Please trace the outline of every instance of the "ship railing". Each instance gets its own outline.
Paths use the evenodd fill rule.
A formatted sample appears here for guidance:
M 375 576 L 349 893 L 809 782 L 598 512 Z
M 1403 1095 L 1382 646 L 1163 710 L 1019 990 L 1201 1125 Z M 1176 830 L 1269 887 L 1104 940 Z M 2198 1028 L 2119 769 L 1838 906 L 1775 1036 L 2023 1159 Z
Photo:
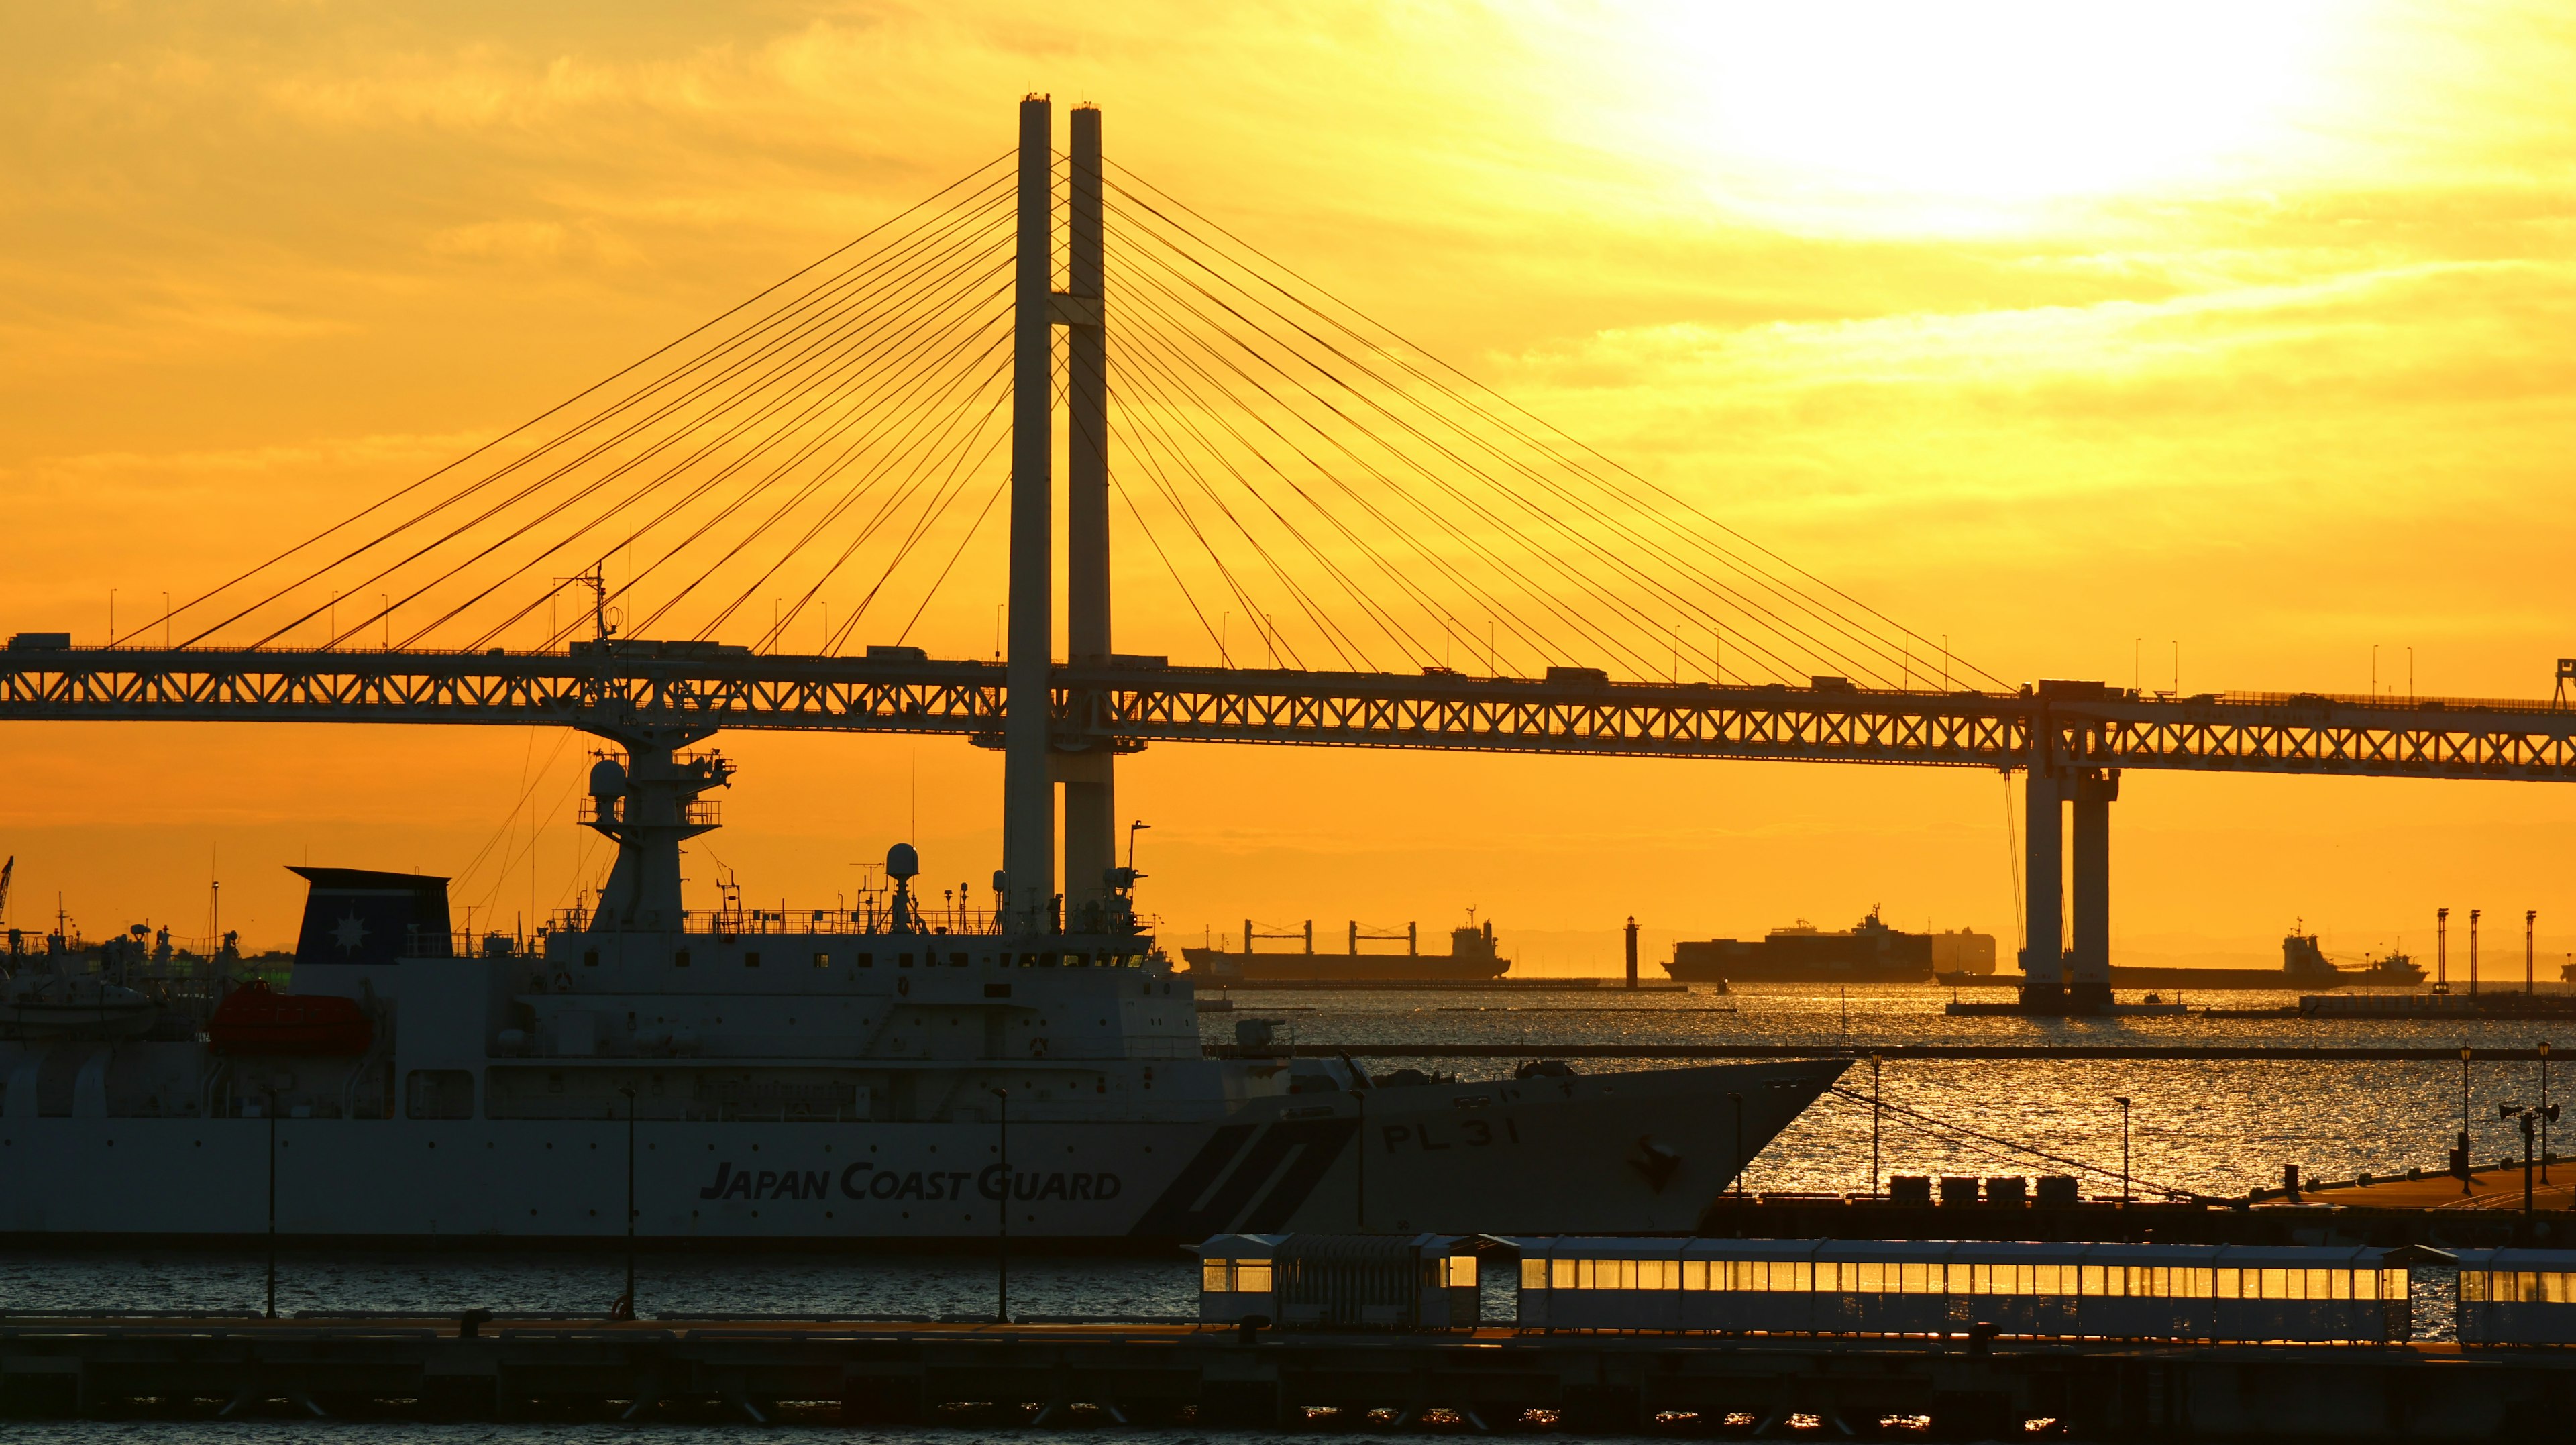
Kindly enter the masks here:
M 579 802 L 576 822 L 583 825 L 618 824 L 630 821 L 624 815 L 625 798 L 613 798 L 605 800 L 610 806 L 603 814 L 602 799 L 585 794 Z M 681 805 L 677 822 L 687 826 L 713 828 L 721 826 L 720 804 L 716 800 L 696 799 Z
M 680 932 L 720 937 L 783 935 L 869 935 L 896 931 L 894 916 L 881 902 L 853 908 L 739 908 L 692 909 L 684 911 Z M 933 905 L 921 910 L 910 932 L 948 936 L 993 936 L 1026 931 L 1008 926 L 1016 920 L 995 910 Z M 1139 937 L 1151 936 L 1154 920 L 1132 914 L 1086 906 L 1074 910 L 1072 932 L 1130 934 Z M 556 910 L 548 921 L 551 932 L 580 933 L 592 928 L 596 910 L 569 908 Z M 473 956 L 484 948 L 461 933 L 457 936 L 459 956 Z M 1050 933 L 1068 932 L 1051 917 L 1036 931 Z
M 404 956 L 412 958 L 469 957 L 475 952 L 466 933 L 437 929 L 427 929 L 411 924 L 407 929 Z

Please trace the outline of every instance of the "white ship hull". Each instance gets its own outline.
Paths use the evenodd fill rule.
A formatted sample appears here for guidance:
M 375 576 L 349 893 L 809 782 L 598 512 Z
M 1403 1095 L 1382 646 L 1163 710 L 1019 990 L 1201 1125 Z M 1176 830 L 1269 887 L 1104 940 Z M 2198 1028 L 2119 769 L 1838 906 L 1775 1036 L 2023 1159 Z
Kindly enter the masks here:
M 1377 1083 L 1344 1060 L 1288 1057 L 1262 1019 L 1237 1019 L 1230 1057 L 1208 1056 L 1189 978 L 1175 975 L 1132 909 L 1133 871 L 1110 869 L 1097 897 L 978 913 L 953 889 L 926 915 L 910 886 L 920 864 L 909 844 L 888 850 L 890 889 L 829 910 L 691 913 L 680 905 L 680 843 L 715 826 L 696 798 L 732 775 L 718 754 L 677 755 L 671 736 L 621 733 L 630 761 L 596 763 L 584 822 L 619 845 L 596 906 L 556 918 L 536 939 L 455 937 L 443 877 L 298 866 L 310 887 L 289 991 L 233 990 L 143 973 L 123 954 L 63 986 L 152 999 L 151 1038 L 121 1039 L 105 1026 L 0 1042 L 0 1234 L 21 1240 L 243 1238 L 271 1227 L 287 1236 L 354 1241 L 614 1241 L 624 1238 L 630 1166 L 638 1238 L 680 1244 L 1027 1240 L 1185 1242 L 1241 1231 L 1619 1233 L 1689 1230 L 1749 1158 L 1838 1077 L 1842 1062 L 1752 1064 L 1577 1077 L 1562 1070 L 1484 1084 Z
M 1745 1152 L 1756 1152 L 1842 1071 L 1840 1062 L 1724 1066 L 1254 1100 L 1221 1121 L 1012 1122 L 1008 1127 L 1014 1240 L 1189 1242 L 1227 1231 L 1586 1233 L 1686 1232 L 1736 1174 L 1730 1092 L 1746 1096 Z M 1001 1129 L 994 1123 L 643 1122 L 635 1130 L 637 1235 L 654 1242 L 990 1241 L 999 1231 Z M 620 1239 L 628 1159 L 624 1120 L 276 1119 L 276 1227 L 282 1235 L 358 1242 L 472 1240 L 550 1243 Z M 19 1118 L 0 1121 L 0 1230 L 18 1241 L 251 1237 L 267 1230 L 271 1121 L 258 1118 Z

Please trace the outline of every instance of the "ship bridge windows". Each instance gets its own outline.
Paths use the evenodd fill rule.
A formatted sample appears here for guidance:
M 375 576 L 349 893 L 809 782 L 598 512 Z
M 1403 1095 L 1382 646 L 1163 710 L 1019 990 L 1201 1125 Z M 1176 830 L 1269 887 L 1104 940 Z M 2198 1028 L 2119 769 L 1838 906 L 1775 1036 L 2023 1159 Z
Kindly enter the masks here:
M 873 968 L 873 953 L 863 951 L 855 954 L 854 959 L 854 966 L 858 968 Z
M 898 954 L 898 967 L 905 969 L 912 969 L 915 965 L 915 955 L 909 951 Z
M 949 957 L 950 967 L 967 967 L 969 962 L 969 955 L 964 952 L 952 952 Z
M 582 960 L 584 967 L 598 967 L 600 961 L 599 950 L 596 947 L 585 949 Z
M 744 967 L 756 969 L 761 966 L 761 954 L 756 951 L 747 951 L 742 956 Z
M 815 951 L 812 956 L 813 966 L 817 968 L 829 968 L 831 957 L 828 951 Z
M 691 954 L 689 949 L 682 948 L 674 950 L 672 957 L 672 965 L 676 968 L 687 968 L 691 966 Z

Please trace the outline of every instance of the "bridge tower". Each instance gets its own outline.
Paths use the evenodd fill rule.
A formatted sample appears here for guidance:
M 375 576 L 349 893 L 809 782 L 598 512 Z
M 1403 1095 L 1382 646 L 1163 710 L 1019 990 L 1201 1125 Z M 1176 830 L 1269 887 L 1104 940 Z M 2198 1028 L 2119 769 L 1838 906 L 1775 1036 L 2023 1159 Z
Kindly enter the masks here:
M 1109 520 L 1101 111 L 1085 104 L 1070 112 L 1068 292 L 1055 297 L 1055 318 L 1067 332 L 1067 628 L 1069 663 L 1078 669 L 1112 665 Z M 1110 900 L 1107 873 L 1117 864 L 1113 748 L 1052 752 L 1054 772 L 1063 785 L 1065 893 L 1072 913 Z
M 1055 895 L 1055 811 L 1049 756 L 1052 710 L 1052 341 L 1051 106 L 1047 96 L 1032 94 L 1020 102 L 1014 307 L 1008 644 L 1005 675 L 1003 907 L 1017 927 L 1041 925 Z
M 1068 332 L 1067 569 L 1066 621 L 1070 665 L 1096 668 L 1111 665 L 1101 112 L 1090 105 L 1072 110 L 1067 291 L 1052 290 L 1052 128 L 1050 98 L 1034 94 L 1021 101 L 1014 318 L 1013 431 L 1005 749 L 1004 905 L 1024 927 L 1046 920 L 1057 900 L 1055 785 L 1064 785 L 1064 899 L 1076 911 L 1111 897 L 1107 874 L 1115 864 L 1114 749 L 1059 750 L 1055 745 L 1052 702 L 1053 590 L 1052 541 L 1052 333 L 1060 325 Z

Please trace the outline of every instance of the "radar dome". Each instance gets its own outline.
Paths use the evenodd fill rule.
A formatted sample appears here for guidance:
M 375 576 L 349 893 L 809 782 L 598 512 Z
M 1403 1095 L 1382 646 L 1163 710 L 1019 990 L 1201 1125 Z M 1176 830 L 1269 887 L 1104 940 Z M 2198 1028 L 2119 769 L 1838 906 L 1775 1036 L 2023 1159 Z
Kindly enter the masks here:
M 920 866 L 916 849 L 910 843 L 898 843 L 889 848 L 886 861 L 886 871 L 890 877 L 901 880 L 907 880 L 919 874 Z
M 614 759 L 602 758 L 596 762 L 590 772 L 589 791 L 595 797 L 604 798 L 623 797 L 626 792 L 626 774 L 621 764 Z

